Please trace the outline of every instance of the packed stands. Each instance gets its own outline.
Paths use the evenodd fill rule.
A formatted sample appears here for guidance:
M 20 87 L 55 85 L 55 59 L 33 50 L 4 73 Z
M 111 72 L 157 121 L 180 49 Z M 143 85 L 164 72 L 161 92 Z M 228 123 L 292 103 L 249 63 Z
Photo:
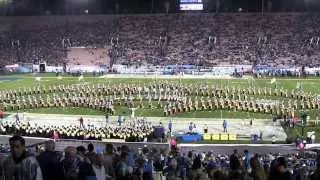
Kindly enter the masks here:
M 105 48 L 111 59 L 111 64 L 123 64 L 134 65 L 151 64 L 156 65 L 181 64 L 201 65 L 205 66 L 239 64 L 252 64 L 284 66 L 299 66 L 303 65 L 314 66 L 319 65 L 319 46 L 320 34 L 319 29 L 320 19 L 318 14 L 298 13 L 268 13 L 263 16 L 252 13 L 231 13 L 227 14 L 167 14 L 145 15 L 67 16 L 15 17 L 2 17 L 0 21 L 10 25 L 0 37 L 0 59 L 11 63 L 16 62 L 31 62 L 41 59 L 50 64 L 61 64 L 68 61 L 67 55 L 69 47 L 90 47 Z

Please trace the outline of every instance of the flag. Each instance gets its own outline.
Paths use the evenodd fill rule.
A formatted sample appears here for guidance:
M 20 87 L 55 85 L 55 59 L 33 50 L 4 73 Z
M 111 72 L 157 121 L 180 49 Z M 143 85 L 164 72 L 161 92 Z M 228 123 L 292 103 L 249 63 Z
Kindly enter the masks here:
M 63 77 L 59 75 L 57 78 L 58 80 L 62 80 L 63 78 Z
M 291 110 L 291 118 L 295 118 L 295 114 L 294 110 Z
M 78 80 L 80 81 L 84 79 L 83 75 L 79 76 Z
M 272 84 L 276 82 L 276 78 L 271 79 L 271 82 L 270 83 Z
M 35 80 L 37 81 L 41 81 L 41 77 L 36 77 Z

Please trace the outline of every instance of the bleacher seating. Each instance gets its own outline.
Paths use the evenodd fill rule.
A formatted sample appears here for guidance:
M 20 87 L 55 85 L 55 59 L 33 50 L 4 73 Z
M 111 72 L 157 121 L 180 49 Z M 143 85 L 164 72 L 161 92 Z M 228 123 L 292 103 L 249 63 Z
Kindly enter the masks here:
M 263 16 L 252 13 L 230 13 L 228 14 L 176 14 L 136 15 L 76 16 L 52 16 L 30 17 L 1 17 L 0 22 L 8 28 L 2 29 L 3 33 L 0 37 L 0 56 L 1 62 L 9 64 L 16 62 L 32 62 L 36 59 L 43 59 L 49 64 L 58 64 L 68 61 L 66 48 L 74 47 L 95 47 L 107 49 L 111 60 L 118 64 L 140 65 L 145 64 L 163 65 L 180 63 L 210 66 L 215 65 L 240 64 L 252 64 L 285 65 L 289 66 L 300 65 L 319 65 L 319 29 L 320 19 L 318 14 L 296 13 L 268 13 Z M 63 38 L 70 40 L 68 47 L 62 45 Z

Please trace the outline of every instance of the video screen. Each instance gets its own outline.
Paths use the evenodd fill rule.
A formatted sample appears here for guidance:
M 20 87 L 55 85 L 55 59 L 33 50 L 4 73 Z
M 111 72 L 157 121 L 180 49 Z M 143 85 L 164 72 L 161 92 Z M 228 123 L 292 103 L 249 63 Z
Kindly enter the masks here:
M 185 11 L 202 11 L 203 9 L 203 4 L 202 0 L 180 0 L 180 10 Z

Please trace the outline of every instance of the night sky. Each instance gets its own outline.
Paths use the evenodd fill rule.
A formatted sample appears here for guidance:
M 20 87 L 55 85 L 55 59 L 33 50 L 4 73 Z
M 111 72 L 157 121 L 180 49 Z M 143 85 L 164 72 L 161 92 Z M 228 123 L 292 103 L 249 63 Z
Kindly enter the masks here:
M 164 3 L 166 1 L 170 1 L 170 12 L 173 13 L 179 12 L 179 0 L 12 0 L 12 4 L 0 7 L 1 15 L 32 15 L 55 14 L 83 14 L 85 10 L 89 10 L 89 14 L 124 13 L 161 13 L 165 12 Z M 265 9 L 267 12 L 268 6 L 271 11 L 315 11 L 320 12 L 320 1 L 316 0 L 308 0 L 311 2 L 309 5 L 305 4 L 305 0 L 202 0 L 204 1 L 205 12 L 216 12 L 216 1 L 220 1 L 220 7 L 219 12 L 234 12 L 241 8 L 246 12 L 257 12 L 261 11 L 262 1 L 265 3 Z M 116 3 L 119 8 L 117 12 L 116 7 Z

